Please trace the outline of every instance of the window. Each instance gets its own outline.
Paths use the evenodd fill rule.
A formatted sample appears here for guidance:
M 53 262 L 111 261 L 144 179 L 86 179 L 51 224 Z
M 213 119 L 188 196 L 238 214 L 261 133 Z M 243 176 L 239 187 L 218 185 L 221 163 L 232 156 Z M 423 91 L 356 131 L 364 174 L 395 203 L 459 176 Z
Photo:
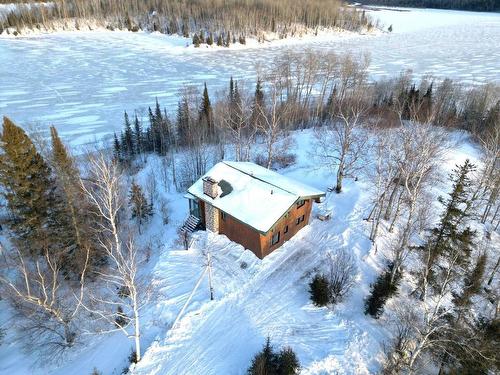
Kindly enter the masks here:
M 288 233 L 288 228 L 289 230 L 288 224 L 284 229 L 284 234 Z
M 226 219 L 226 213 L 222 211 L 221 212 L 221 217 L 224 222 Z
M 273 245 L 277 244 L 280 240 L 280 233 L 279 231 L 273 235 L 272 238 L 272 245 Z
M 299 200 L 297 203 L 297 209 L 305 205 L 306 201 L 307 200 Z
M 305 220 L 305 216 L 303 214 L 302 216 L 296 219 L 296 225 L 298 225 L 304 221 Z

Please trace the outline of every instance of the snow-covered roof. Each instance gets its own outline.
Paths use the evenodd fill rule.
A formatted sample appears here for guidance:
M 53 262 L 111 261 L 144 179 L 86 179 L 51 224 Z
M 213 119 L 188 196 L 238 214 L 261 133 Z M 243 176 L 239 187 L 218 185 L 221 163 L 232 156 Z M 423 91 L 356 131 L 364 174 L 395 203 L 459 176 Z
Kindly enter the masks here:
M 217 208 L 240 221 L 245 223 L 263 233 L 268 231 L 299 198 L 324 196 L 324 192 L 250 162 L 233 162 L 225 161 L 217 164 L 188 189 L 189 193 L 211 204 Z M 232 189 L 229 193 L 220 195 L 214 199 L 203 193 L 203 180 L 207 176 L 219 182 L 223 181 L 229 184 Z

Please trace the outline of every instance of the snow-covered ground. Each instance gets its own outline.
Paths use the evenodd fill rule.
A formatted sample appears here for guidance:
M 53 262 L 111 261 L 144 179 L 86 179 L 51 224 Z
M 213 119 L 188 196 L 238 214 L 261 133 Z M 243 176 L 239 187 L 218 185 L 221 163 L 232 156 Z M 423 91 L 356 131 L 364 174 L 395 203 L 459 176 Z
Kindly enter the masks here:
M 187 215 L 188 208 L 182 192 L 178 193 L 161 179 L 159 158 L 151 156 L 146 166 L 134 178 L 144 186 L 153 173 L 158 180 L 159 195 L 170 201 L 171 219 L 169 225 L 163 225 L 157 213 L 143 235 L 144 241 L 152 238 L 152 256 L 143 270 L 154 290 L 154 298 L 144 310 L 142 320 L 144 357 L 132 373 L 138 375 L 177 375 L 244 374 L 253 356 L 261 347 L 268 335 L 276 346 L 290 345 L 297 354 L 303 367 L 303 374 L 374 374 L 378 370 L 380 355 L 387 332 L 383 320 L 377 321 L 363 314 L 363 301 L 369 290 L 369 285 L 383 268 L 385 260 L 383 249 L 374 247 L 368 238 L 369 229 L 363 219 L 371 207 L 367 179 L 362 177 L 357 181 L 347 179 L 342 194 L 328 193 L 323 203 L 314 206 L 311 223 L 280 248 L 261 261 L 249 251 L 221 236 L 198 232 L 190 249 L 186 251 L 177 243 L 176 229 Z M 22 351 L 22 341 L 13 341 L 15 335 L 11 328 L 4 345 L 0 346 L 0 374 L 22 375 L 26 374 L 45 375 L 90 374 L 94 366 L 105 375 L 118 375 L 125 366 L 133 343 L 120 334 L 100 337 L 84 336 L 82 344 L 57 364 L 47 365 L 36 361 L 36 353 Z M 354 253 L 358 269 L 356 283 L 349 297 L 333 309 L 315 307 L 309 302 L 308 283 L 313 272 L 324 265 L 326 255 L 343 248 Z M 334 174 L 316 165 L 310 155 L 314 148 L 312 130 L 305 130 L 292 133 L 296 145 L 297 163 L 279 172 L 324 191 L 334 183 Z M 478 163 L 479 150 L 464 136 L 455 131 L 449 135 L 456 143 L 441 171 L 444 177 L 457 164 L 468 158 Z M 207 250 L 212 254 L 215 295 L 215 301 L 210 301 L 208 284 L 205 278 L 185 313 L 173 329 L 172 324 L 205 267 Z M 332 220 L 324 222 L 314 218 L 319 210 L 332 212 Z M 436 194 L 445 194 L 449 187 L 445 179 L 433 188 Z M 11 327 L 13 323 L 6 314 L 0 314 L 0 326 Z M 0 301 L 0 311 L 10 311 L 3 306 Z M 499 239 L 494 232 L 492 240 Z
M 324 34 L 317 38 L 310 36 L 300 40 L 286 40 L 258 45 L 249 41 L 248 46 L 233 48 L 185 48 L 191 40 L 155 34 L 101 31 L 87 32 L 66 32 L 18 38 L 10 37 L 0 39 L 0 114 L 9 116 L 23 126 L 38 125 L 45 129 L 51 124 L 55 124 L 64 138 L 75 144 L 88 142 L 121 130 L 123 110 L 132 111 L 153 104 L 156 96 L 168 110 L 175 110 L 179 91 L 185 84 L 201 88 L 206 81 L 211 95 L 227 84 L 230 75 L 254 85 L 257 66 L 266 67 L 279 55 L 287 50 L 300 52 L 310 48 L 318 50 L 332 50 L 338 52 L 368 53 L 371 57 L 370 73 L 373 78 L 391 76 L 411 68 L 417 77 L 430 72 L 438 77 L 448 77 L 467 83 L 500 82 L 500 48 L 500 14 L 433 10 L 386 10 L 368 11 L 387 27 L 393 24 L 393 32 L 359 35 L 350 33 Z

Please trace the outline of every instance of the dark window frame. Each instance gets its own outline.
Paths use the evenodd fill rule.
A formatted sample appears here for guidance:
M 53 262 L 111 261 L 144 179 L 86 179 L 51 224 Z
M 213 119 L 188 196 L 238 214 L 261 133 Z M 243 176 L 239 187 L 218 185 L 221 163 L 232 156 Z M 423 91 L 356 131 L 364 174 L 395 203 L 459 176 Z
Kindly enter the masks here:
M 305 221 L 305 215 L 303 215 L 299 217 L 296 220 L 296 225 L 300 225 L 301 223 Z
M 271 246 L 273 246 L 279 243 L 280 241 L 280 231 L 276 232 L 278 233 L 273 234 L 272 238 L 271 239 Z M 277 237 L 276 239 L 275 241 L 275 237 Z
M 289 229 L 289 227 L 287 224 L 284 229 L 284 234 L 288 233 Z
M 226 220 L 226 216 L 227 216 L 225 212 L 223 211 L 221 211 L 221 218 L 224 222 Z
M 302 207 L 306 204 L 307 200 L 303 199 L 301 201 L 300 199 L 297 203 L 297 209 L 301 208 Z

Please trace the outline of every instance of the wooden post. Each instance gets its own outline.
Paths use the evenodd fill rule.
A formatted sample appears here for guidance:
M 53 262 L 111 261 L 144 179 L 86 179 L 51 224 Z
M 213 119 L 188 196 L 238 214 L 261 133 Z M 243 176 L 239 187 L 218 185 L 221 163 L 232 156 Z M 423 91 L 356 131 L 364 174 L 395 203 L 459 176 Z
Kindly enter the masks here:
M 210 294 L 210 298 L 213 302 L 214 298 L 214 291 L 212 281 L 212 262 L 210 253 L 208 251 L 207 255 L 207 259 L 208 263 L 207 268 L 208 266 L 208 275 Z

